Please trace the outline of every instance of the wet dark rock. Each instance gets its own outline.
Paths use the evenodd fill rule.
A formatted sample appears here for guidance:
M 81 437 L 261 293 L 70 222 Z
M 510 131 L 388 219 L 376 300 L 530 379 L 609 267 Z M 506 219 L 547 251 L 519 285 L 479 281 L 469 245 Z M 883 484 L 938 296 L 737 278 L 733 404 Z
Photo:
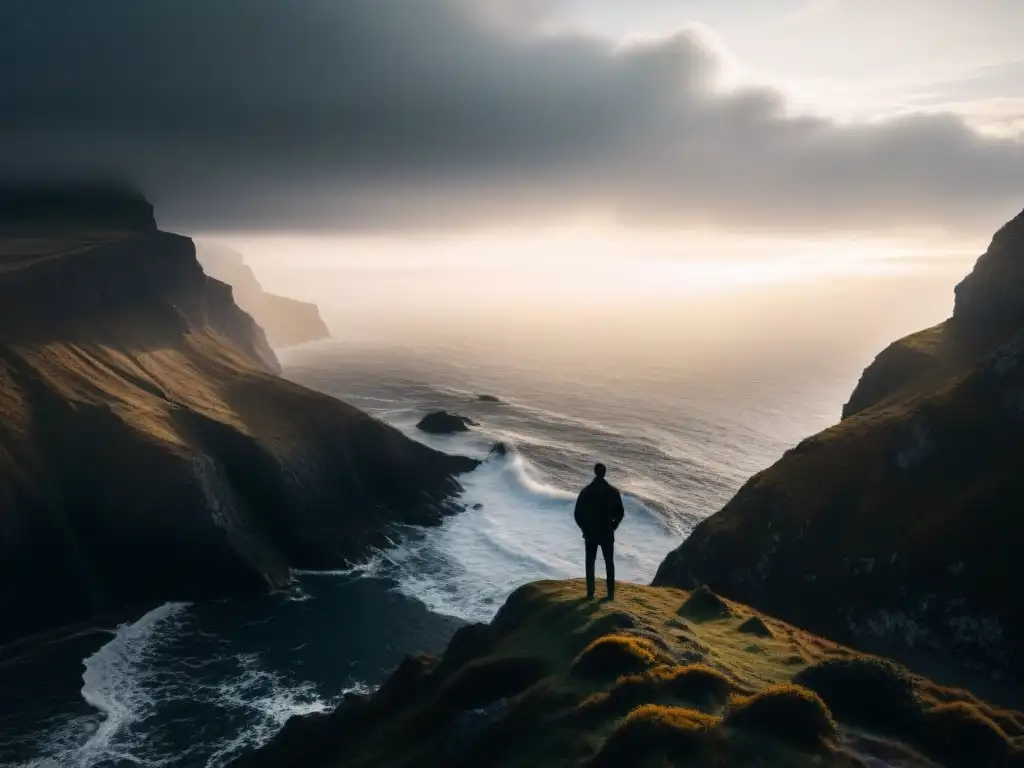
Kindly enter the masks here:
M 421 419 L 417 426 L 421 431 L 431 434 L 453 434 L 468 431 L 471 426 L 476 426 L 478 423 L 469 418 L 447 411 L 437 411 L 428 414 Z

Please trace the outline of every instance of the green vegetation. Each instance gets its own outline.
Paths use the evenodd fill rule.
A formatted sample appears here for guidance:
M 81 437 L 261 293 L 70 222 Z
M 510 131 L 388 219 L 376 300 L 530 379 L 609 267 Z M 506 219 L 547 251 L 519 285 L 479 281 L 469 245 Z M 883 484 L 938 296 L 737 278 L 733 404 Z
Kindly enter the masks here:
M 625 766 L 653 753 L 673 761 L 698 757 L 714 740 L 722 737 L 717 728 L 720 718 L 692 709 L 648 704 L 636 708 L 628 715 L 608 738 L 592 764 L 597 768 Z
M 239 768 L 288 765 L 298 768 L 388 768 L 401 766 L 608 767 L 664 768 L 668 766 L 778 768 L 862 768 L 871 757 L 909 768 L 934 768 L 922 752 L 948 768 L 972 765 L 1012 766 L 1016 753 L 1013 740 L 1024 737 L 1024 714 L 994 709 L 964 691 L 939 686 L 882 660 L 866 657 L 710 593 L 621 584 L 614 604 L 587 600 L 582 581 L 532 583 L 514 592 L 493 623 L 460 629 L 443 660 L 411 660 L 374 696 L 345 705 L 334 715 L 294 720 L 272 744 L 238 764 Z M 715 619 L 680 621 L 680 605 L 706 618 L 710 602 Z M 758 640 L 759 653 L 749 653 L 752 625 L 771 629 Z M 958 753 L 974 750 L 994 762 L 964 762 Z
M 922 717 L 920 740 L 925 751 L 946 761 L 948 765 L 965 768 L 973 766 L 999 766 L 1008 764 L 1012 758 L 1020 758 L 1021 752 L 1011 742 L 1006 732 L 975 705 L 964 701 L 935 705 L 924 711 Z
M 701 586 L 689 595 L 679 610 L 679 614 L 695 621 L 704 621 L 725 618 L 731 615 L 730 607 L 723 599 L 714 593 L 706 586 Z
M 600 679 L 614 679 L 622 675 L 636 672 L 652 666 L 655 662 L 655 651 L 651 643 L 644 638 L 626 635 L 606 635 L 591 642 L 577 658 L 573 665 L 573 671 L 582 676 Z
M 744 622 L 738 627 L 738 631 L 760 637 L 774 637 L 773 632 L 760 616 L 751 616 L 748 620 Z
M 919 707 L 913 679 L 905 668 L 883 659 L 863 656 L 851 658 L 827 659 L 803 670 L 794 677 L 795 681 L 818 693 L 836 715 L 866 726 L 904 728 L 915 719 Z
M 723 719 L 727 726 L 759 732 L 807 749 L 820 749 L 835 737 L 836 728 L 828 708 L 817 694 L 801 686 L 790 683 L 778 683 L 767 687 L 750 696 L 736 698 L 730 704 Z

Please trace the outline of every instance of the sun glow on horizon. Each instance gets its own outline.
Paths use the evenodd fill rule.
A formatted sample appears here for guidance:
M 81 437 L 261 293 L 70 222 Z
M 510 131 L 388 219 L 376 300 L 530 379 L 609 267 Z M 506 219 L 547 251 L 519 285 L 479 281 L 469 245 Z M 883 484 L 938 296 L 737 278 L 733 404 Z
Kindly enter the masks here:
M 905 275 L 937 261 L 954 272 L 966 272 L 975 255 L 968 249 L 915 247 L 901 242 L 861 240 L 787 239 L 724 237 L 715 233 L 663 231 L 636 232 L 584 225 L 529 231 L 513 230 L 463 233 L 426 237 L 224 237 L 219 240 L 239 250 L 269 285 L 292 295 L 313 297 L 325 287 L 310 285 L 316 275 L 332 274 L 347 284 L 371 285 L 376 279 L 393 291 L 408 291 L 410 295 L 461 291 L 465 301 L 473 302 L 472 291 L 486 284 L 488 297 L 498 294 L 531 297 L 535 301 L 636 300 L 659 297 L 708 295 L 789 286 L 839 278 Z

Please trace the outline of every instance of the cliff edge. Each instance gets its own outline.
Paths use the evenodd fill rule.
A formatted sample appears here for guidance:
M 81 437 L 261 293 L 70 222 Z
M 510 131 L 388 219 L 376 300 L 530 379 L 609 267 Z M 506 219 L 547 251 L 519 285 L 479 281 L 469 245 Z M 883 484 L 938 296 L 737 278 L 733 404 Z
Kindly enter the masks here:
M 241 254 L 218 244 L 199 242 L 196 246 L 198 259 L 207 275 L 232 286 L 235 301 L 239 307 L 252 316 L 265 331 L 270 345 L 277 349 L 313 341 L 330 338 L 330 333 L 320 314 L 318 307 L 314 304 L 266 292 Z
M 991 705 L 962 690 L 946 688 L 883 659 L 860 654 L 710 592 L 620 584 L 615 602 L 587 600 L 581 581 L 532 583 L 513 592 L 492 623 L 471 625 L 457 631 L 442 659 L 410 656 L 373 695 L 349 695 L 334 712 L 293 717 L 270 743 L 233 763 L 233 768 L 299 768 L 420 766 L 438 768 L 489 766 L 590 766 L 594 768 L 712 766 L 863 768 L 882 765 L 906 768 L 1007 768 L 1024 765 L 1024 713 Z
M 476 462 L 435 452 L 348 405 L 275 376 L 276 361 L 261 328 L 233 302 L 230 287 L 204 275 L 191 240 L 147 226 L 123 226 L 116 215 L 110 221 L 56 228 L 48 217 L 22 221 L 0 218 L 0 511 L 0 642 L 132 605 L 248 592 L 284 585 L 292 568 L 336 567 L 364 556 L 370 546 L 386 544 L 385 530 L 394 523 L 435 523 L 453 508 L 448 500 L 459 488 L 455 475 L 473 468 Z
M 968 277 L 957 288 L 954 315 L 944 323 L 892 344 L 865 372 L 839 424 L 802 442 L 769 468 L 751 478 L 723 509 L 698 525 L 690 537 L 661 564 L 654 583 L 687 587 L 702 584 L 834 639 L 891 654 L 912 663 L 934 662 L 981 671 L 998 679 L 1024 672 L 1024 610 L 1018 596 L 1019 544 L 1024 538 L 1024 297 L 1024 213 L 1001 229 Z

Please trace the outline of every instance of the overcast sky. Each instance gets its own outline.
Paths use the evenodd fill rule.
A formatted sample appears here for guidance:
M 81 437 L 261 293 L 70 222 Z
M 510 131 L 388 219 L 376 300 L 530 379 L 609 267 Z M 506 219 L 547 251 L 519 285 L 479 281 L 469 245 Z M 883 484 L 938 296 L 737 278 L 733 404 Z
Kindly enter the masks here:
M 593 217 L 635 229 L 663 230 L 709 227 L 736 233 L 989 233 L 1024 203 L 1024 0 L 288 0 L 0 0 L 0 171 L 5 177 L 32 178 L 45 174 L 114 174 L 138 183 L 156 204 L 162 226 L 189 231 L 437 232 Z

